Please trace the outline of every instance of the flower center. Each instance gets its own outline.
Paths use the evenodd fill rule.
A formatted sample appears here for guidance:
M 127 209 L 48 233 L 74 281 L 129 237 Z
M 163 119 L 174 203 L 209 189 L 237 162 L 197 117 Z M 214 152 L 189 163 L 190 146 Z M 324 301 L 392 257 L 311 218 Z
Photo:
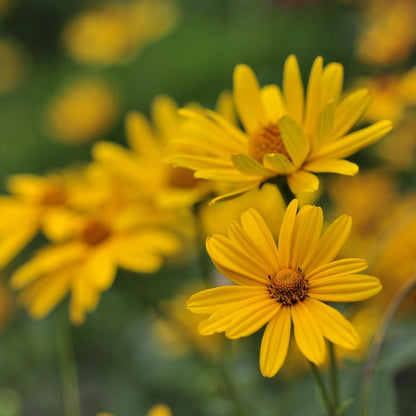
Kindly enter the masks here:
M 56 185 L 50 185 L 45 191 L 42 197 L 42 202 L 41 200 L 42 205 L 47 205 L 45 206 L 54 205 L 59 205 L 64 204 L 66 200 L 66 196 L 63 189 L 60 186 Z
M 275 153 L 283 154 L 290 159 L 289 155 L 283 142 L 279 128 L 277 123 L 272 123 L 265 126 L 262 126 L 258 129 L 250 136 L 249 141 L 249 152 L 252 157 L 259 162 L 263 164 L 263 159 L 266 154 Z
M 170 167 L 168 182 L 171 187 L 178 188 L 194 188 L 199 181 L 194 176 L 194 172 L 188 169 L 180 167 Z
M 274 275 L 269 277 L 270 282 L 268 288 L 272 298 L 285 305 L 291 305 L 303 300 L 307 293 L 308 280 L 304 277 L 300 268 L 296 269 L 283 269 L 279 271 Z
M 81 236 L 81 240 L 86 244 L 92 246 L 98 245 L 109 237 L 111 233 L 110 229 L 102 223 L 98 221 L 93 220 L 88 222 L 82 231 Z

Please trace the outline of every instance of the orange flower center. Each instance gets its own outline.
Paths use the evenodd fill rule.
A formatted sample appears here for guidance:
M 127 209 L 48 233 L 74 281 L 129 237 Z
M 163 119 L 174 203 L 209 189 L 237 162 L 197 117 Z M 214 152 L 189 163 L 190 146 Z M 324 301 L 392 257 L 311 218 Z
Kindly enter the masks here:
M 42 205 L 59 205 L 64 204 L 66 200 L 66 196 L 64 191 L 60 186 L 56 185 L 50 185 L 45 191 L 42 197 Z
M 290 159 L 289 155 L 283 142 L 279 128 L 277 123 L 272 123 L 265 126 L 262 126 L 258 129 L 250 136 L 249 141 L 249 155 L 259 162 L 263 164 L 263 159 L 266 154 L 270 154 L 277 153 L 285 155 L 286 157 Z
M 194 172 L 188 169 L 180 167 L 171 167 L 170 169 L 168 182 L 171 187 L 178 188 L 194 188 L 199 181 L 194 176 Z
M 86 244 L 92 246 L 98 245 L 109 237 L 111 233 L 110 229 L 102 223 L 98 221 L 92 220 L 86 224 L 81 234 L 81 240 Z
M 272 298 L 285 305 L 291 305 L 303 300 L 307 294 L 307 290 L 308 282 L 303 275 L 301 270 L 299 267 L 297 270 L 288 268 L 280 270 L 274 275 L 269 277 L 270 282 L 268 288 Z

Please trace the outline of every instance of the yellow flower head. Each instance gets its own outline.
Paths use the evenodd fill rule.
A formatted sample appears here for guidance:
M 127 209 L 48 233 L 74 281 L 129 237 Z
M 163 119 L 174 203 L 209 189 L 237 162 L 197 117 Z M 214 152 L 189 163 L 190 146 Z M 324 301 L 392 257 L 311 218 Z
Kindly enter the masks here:
M 172 416 L 172 413 L 170 408 L 166 404 L 160 403 L 161 404 L 157 404 L 152 407 L 147 414 L 147 416 Z
M 96 138 L 110 129 L 114 124 L 117 118 L 118 112 L 118 100 L 115 93 L 105 82 L 95 79 L 80 79 L 67 85 L 51 102 L 47 111 L 46 118 L 46 127 L 49 135 L 55 139 L 66 142 L 73 143 L 82 143 L 90 141 Z
M 322 236 L 323 214 L 321 208 L 305 205 L 297 214 L 298 200 L 293 200 L 288 206 L 281 225 L 277 247 L 270 231 L 257 211 L 249 210 L 241 215 L 241 224 L 234 222 L 230 224 L 228 236 L 215 235 L 207 240 L 207 250 L 215 265 L 234 285 L 204 290 L 192 296 L 187 303 L 192 312 L 211 315 L 199 325 L 200 334 L 207 335 L 222 331 L 232 339 L 250 335 L 267 324 L 262 340 L 260 352 L 260 370 L 265 377 L 273 377 L 282 365 L 287 355 L 292 323 L 297 344 L 302 353 L 315 364 L 323 364 L 325 356 L 325 338 L 345 348 L 354 349 L 359 345 L 359 337 L 352 325 L 335 309 L 323 302 L 350 302 L 365 299 L 378 293 L 381 288 L 379 280 L 375 277 L 357 273 L 368 267 L 364 260 L 355 258 L 334 260 L 348 236 L 351 226 L 351 219 L 347 216 L 341 216 L 333 222 Z
M 67 293 L 71 293 L 70 310 L 71 321 L 75 324 L 81 324 L 85 318 L 85 313 L 94 309 L 98 302 L 101 292 L 108 289 L 114 281 L 118 267 L 140 273 L 153 273 L 161 267 L 165 255 L 172 254 L 179 250 L 180 245 L 176 236 L 160 227 L 155 214 L 150 207 L 131 204 L 117 209 L 110 205 L 94 215 L 84 214 L 72 219 L 73 237 L 62 243 L 48 246 L 40 250 L 33 258 L 18 269 L 11 278 L 11 283 L 14 288 L 23 290 L 19 297 L 20 301 L 28 307 L 31 315 L 36 318 L 43 318 Z
M 25 57 L 20 47 L 12 41 L 8 40 L 0 40 L 0 95 L 2 95 L 12 91 L 19 86 L 25 74 Z
M 74 58 L 84 63 L 109 65 L 128 60 L 147 43 L 164 35 L 172 28 L 177 16 L 177 11 L 174 4 L 168 0 L 138 0 L 130 2 L 106 2 L 97 8 L 85 11 L 71 20 L 64 29 L 62 37 L 63 43 L 69 54 Z
M 318 190 L 319 180 L 313 172 L 332 172 L 352 176 L 358 172 L 358 165 L 343 159 L 375 142 L 388 132 L 392 126 L 391 121 L 382 121 L 353 133 L 347 134 L 364 114 L 371 101 L 368 91 L 363 89 L 341 98 L 343 67 L 336 62 L 323 67 L 322 57 L 316 58 L 312 67 L 305 96 L 297 59 L 292 55 L 285 61 L 283 81 L 283 94 L 276 85 L 260 87 L 253 71 L 247 65 L 238 65 L 234 72 L 234 99 L 238 115 L 244 127 L 244 132 L 229 123 L 217 114 L 207 110 L 203 114 L 189 110 L 182 110 L 182 114 L 188 121 L 188 126 L 198 133 L 198 140 L 188 141 L 187 153 L 172 155 L 169 162 L 195 170 L 195 177 L 241 184 L 241 191 L 255 187 L 262 182 L 277 176 L 285 176 L 292 193 L 311 192 Z

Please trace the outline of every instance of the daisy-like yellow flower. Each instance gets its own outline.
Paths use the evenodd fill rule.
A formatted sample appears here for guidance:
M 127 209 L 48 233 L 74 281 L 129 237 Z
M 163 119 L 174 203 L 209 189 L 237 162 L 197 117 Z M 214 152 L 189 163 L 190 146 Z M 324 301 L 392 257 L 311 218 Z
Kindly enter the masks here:
M 70 308 L 70 319 L 75 324 L 82 324 L 85 318 L 85 313 L 94 309 L 98 302 L 101 292 L 108 289 L 114 281 L 118 267 L 140 273 L 151 273 L 157 271 L 163 263 L 164 256 L 177 252 L 180 247 L 179 241 L 174 234 L 164 229 L 158 224 L 156 215 L 150 207 L 130 204 L 121 208 L 115 208 L 108 203 L 107 207 L 94 215 L 88 214 L 72 219 L 73 237 L 65 242 L 48 246 L 42 249 L 29 261 L 22 266 L 12 275 L 11 286 L 22 291 L 18 299 L 28 307 L 30 314 L 35 318 L 43 318 L 67 293 L 71 293 Z
M 350 302 L 365 299 L 378 293 L 381 288 L 379 280 L 375 277 L 357 273 L 368 267 L 364 260 L 355 258 L 333 260 L 348 237 L 352 220 L 347 216 L 341 216 L 333 222 L 322 236 L 323 214 L 321 208 L 305 205 L 297 214 L 298 200 L 293 200 L 287 207 L 280 230 L 277 248 L 269 228 L 256 210 L 249 210 L 241 215 L 241 224 L 234 222 L 230 224 L 228 236 L 215 235 L 207 240 L 207 250 L 216 267 L 236 285 L 219 287 L 198 292 L 189 299 L 188 306 L 192 312 L 211 315 L 199 325 L 199 331 L 203 336 L 223 331 L 227 337 L 233 339 L 250 335 L 267 324 L 262 340 L 260 352 L 260 368 L 263 376 L 270 377 L 275 375 L 285 360 L 288 349 L 292 324 L 297 345 L 307 359 L 318 365 L 324 363 L 325 353 L 324 338 L 347 349 L 355 349 L 359 344 L 359 336 L 351 324 L 335 309 L 323 302 Z
M 168 162 L 194 170 L 195 177 L 240 184 L 239 192 L 254 188 L 264 181 L 277 176 L 285 176 L 292 193 L 311 192 L 318 190 L 319 180 L 314 173 L 325 172 L 353 175 L 357 173 L 358 165 L 344 159 L 378 140 L 392 128 L 392 122 L 384 120 L 352 133 L 348 133 L 364 114 L 372 100 L 367 90 L 361 89 L 342 98 L 343 68 L 339 63 L 331 63 L 324 67 L 322 57 L 316 58 L 311 69 L 306 95 L 304 89 L 296 56 L 288 56 L 284 66 L 283 93 L 276 84 L 260 88 L 254 72 L 247 66 L 240 64 L 235 68 L 233 93 L 237 112 L 244 127 L 242 131 L 211 111 L 198 112 L 186 109 L 180 111 L 197 139 L 182 141 L 183 152 L 170 155 Z

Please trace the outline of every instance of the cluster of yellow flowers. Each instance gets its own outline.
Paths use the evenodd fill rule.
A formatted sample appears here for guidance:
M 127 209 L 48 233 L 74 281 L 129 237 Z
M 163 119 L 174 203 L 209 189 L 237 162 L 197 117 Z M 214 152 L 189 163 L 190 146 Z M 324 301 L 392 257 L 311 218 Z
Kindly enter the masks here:
M 317 191 L 319 184 L 317 173 L 328 172 L 351 176 L 358 172 L 358 165 L 344 159 L 378 140 L 391 130 L 391 121 L 383 120 L 351 133 L 352 129 L 363 116 L 371 102 L 367 88 L 343 95 L 343 68 L 337 62 L 324 66 L 321 56 L 314 60 L 305 92 L 296 58 L 289 55 L 284 66 L 283 91 L 276 85 L 260 86 L 252 70 L 244 64 L 235 68 L 233 95 L 221 95 L 216 112 L 192 104 L 180 110 L 172 99 L 162 96 L 155 98 L 152 109 L 152 125 L 141 113 L 132 112 L 126 116 L 126 134 L 129 148 L 110 142 L 97 142 L 92 151 L 94 161 L 87 165 L 44 176 L 15 175 L 8 182 L 9 195 L 0 199 L 0 263 L 6 266 L 40 231 L 50 242 L 15 271 L 11 279 L 12 287 L 22 290 L 19 297 L 35 318 L 43 317 L 70 291 L 70 321 L 79 325 L 97 304 L 101 293 L 112 285 L 119 267 L 139 273 L 152 273 L 160 268 L 165 258 L 184 250 L 185 238 L 193 233 L 192 216 L 199 203 L 212 195 L 218 201 L 244 194 L 238 198 L 201 208 L 198 213 L 211 212 L 204 221 L 207 230 L 225 232 L 220 217 L 230 218 L 226 236 L 214 233 L 206 242 L 207 251 L 218 270 L 233 284 L 200 291 L 189 299 L 188 308 L 193 312 L 210 316 L 199 324 L 198 330 L 203 336 L 223 331 L 231 339 L 250 335 L 266 325 L 260 351 L 260 370 L 265 377 L 273 377 L 285 361 L 293 322 L 294 334 L 299 350 L 314 364 L 323 364 L 325 356 L 325 339 L 344 348 L 355 349 L 359 344 L 359 335 L 349 321 L 327 302 L 354 302 L 373 296 L 382 288 L 377 277 L 359 273 L 368 267 L 366 261 L 353 257 L 336 259 L 350 232 L 352 218 L 342 214 L 323 232 L 323 209 L 302 202 L 305 193 Z M 240 128 L 233 112 L 233 105 L 244 129 Z

